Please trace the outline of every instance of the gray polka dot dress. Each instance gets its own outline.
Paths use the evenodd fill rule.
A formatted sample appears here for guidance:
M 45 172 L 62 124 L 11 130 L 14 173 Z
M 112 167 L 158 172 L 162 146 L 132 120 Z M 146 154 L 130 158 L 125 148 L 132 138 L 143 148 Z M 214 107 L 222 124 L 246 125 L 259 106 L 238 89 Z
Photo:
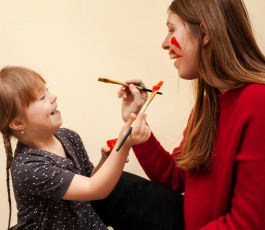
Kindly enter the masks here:
M 106 230 L 107 228 L 101 220 L 90 204 L 90 202 L 82 202 L 62 200 L 63 197 L 75 174 L 79 174 L 89 177 L 94 166 L 89 160 L 88 156 L 81 139 L 79 135 L 73 131 L 68 129 L 60 129 L 54 134 L 64 147 L 67 154 L 67 159 L 48 152 L 32 148 L 23 144 L 18 142 L 15 152 L 14 160 L 12 164 L 11 172 L 14 191 L 18 211 L 17 218 L 18 216 L 17 230 L 25 229 L 36 230 L 89 230 Z

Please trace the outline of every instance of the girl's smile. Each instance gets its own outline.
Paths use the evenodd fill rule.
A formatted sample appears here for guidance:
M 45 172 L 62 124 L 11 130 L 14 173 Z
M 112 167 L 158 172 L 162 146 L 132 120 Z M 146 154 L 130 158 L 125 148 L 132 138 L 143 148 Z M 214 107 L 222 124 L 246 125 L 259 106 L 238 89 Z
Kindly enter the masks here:
M 57 108 L 57 96 L 53 94 L 51 94 L 48 90 L 44 89 L 41 93 L 37 100 L 30 103 L 30 104 L 27 109 L 26 107 L 25 114 L 25 118 L 27 126 L 26 127 L 25 132 L 28 129 L 32 130 L 32 132 L 37 132 L 34 134 L 38 135 L 38 133 L 42 135 L 46 133 L 54 132 L 61 126 L 62 122 L 61 114 Z

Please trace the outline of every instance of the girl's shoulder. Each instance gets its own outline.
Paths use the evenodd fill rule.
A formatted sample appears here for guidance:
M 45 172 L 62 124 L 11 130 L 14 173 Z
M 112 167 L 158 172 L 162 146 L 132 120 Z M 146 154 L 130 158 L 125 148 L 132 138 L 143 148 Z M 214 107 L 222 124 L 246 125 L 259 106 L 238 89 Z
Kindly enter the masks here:
M 59 129 L 58 129 L 54 135 L 63 142 L 65 141 L 69 141 L 75 144 L 83 143 L 82 142 L 80 135 L 76 132 L 68 128 L 61 128 Z
M 68 138 L 80 139 L 80 135 L 76 132 L 68 128 L 61 128 L 57 130 L 54 135 L 57 137 L 65 138 L 69 139 Z
M 77 134 L 78 133 L 68 128 L 62 127 L 64 128 L 59 128 L 56 132 L 55 134 L 66 135 L 64 136 L 71 135 L 76 135 L 80 136 Z

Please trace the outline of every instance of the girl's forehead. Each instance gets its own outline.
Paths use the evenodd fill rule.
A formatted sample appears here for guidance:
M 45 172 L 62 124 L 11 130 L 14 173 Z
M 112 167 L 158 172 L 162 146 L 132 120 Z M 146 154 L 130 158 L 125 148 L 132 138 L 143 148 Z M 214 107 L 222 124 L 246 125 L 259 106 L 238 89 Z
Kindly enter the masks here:
M 44 92 L 45 90 L 46 92 L 46 84 L 44 83 L 45 84 L 38 85 L 35 90 L 36 93 L 39 94 Z
M 36 83 L 36 87 L 32 90 L 34 91 L 32 92 L 34 96 L 34 100 L 35 100 L 46 91 L 45 83 L 38 83 L 37 85 Z

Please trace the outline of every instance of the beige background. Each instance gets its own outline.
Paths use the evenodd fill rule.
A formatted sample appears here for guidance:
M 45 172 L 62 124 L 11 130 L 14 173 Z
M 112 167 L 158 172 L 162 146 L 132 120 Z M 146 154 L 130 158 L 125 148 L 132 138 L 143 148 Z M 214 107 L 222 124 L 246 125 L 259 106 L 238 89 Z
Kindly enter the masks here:
M 168 56 L 167 52 L 162 50 L 161 44 L 167 32 L 166 22 L 167 14 L 167 8 L 171 1 L 147 0 L 143 1 L 127 0 L 95 0 L 0 0 L 0 68 L 6 65 L 20 65 L 29 67 L 37 71 L 47 80 L 50 91 L 58 96 L 58 104 L 64 120 L 63 126 L 73 129 L 81 135 L 91 160 L 95 165 L 100 158 L 100 148 L 107 139 L 116 138 L 123 123 L 120 114 L 120 100 L 116 97 L 119 86 L 98 82 L 98 77 L 104 77 L 123 81 L 134 78 L 142 78 L 149 88 L 161 80 L 165 81 L 162 87 L 163 95 L 157 95 L 147 111 L 148 117 L 148 122 L 156 136 L 169 151 L 178 144 L 192 103 L 191 88 L 188 81 L 178 80 L 177 72 Z M 258 41 L 264 52 L 265 48 L 265 37 L 264 16 L 265 0 L 247 0 L 246 4 L 249 10 Z M 2 143 L 1 146 L 0 164 L 2 171 L 0 178 L 1 189 L 0 194 L 1 207 L 0 212 L 0 229 L 5 229 L 7 225 L 8 209 L 5 175 L 5 152 Z M 131 151 L 130 162 L 125 166 L 125 170 L 146 177 Z M 16 207 L 13 200 L 13 210 L 12 224 L 16 223 Z

